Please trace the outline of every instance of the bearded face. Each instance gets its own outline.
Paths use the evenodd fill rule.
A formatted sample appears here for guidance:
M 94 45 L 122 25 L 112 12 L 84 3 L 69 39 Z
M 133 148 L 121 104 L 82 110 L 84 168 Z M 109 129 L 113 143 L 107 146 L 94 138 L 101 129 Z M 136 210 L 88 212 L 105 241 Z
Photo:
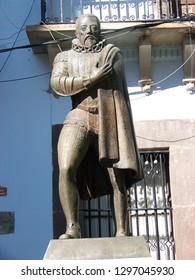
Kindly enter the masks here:
M 89 47 L 91 47 L 99 42 L 100 28 L 100 26 L 98 20 L 95 16 L 87 16 L 87 15 L 80 18 L 79 19 L 77 23 L 76 31 L 76 35 L 82 45 Z

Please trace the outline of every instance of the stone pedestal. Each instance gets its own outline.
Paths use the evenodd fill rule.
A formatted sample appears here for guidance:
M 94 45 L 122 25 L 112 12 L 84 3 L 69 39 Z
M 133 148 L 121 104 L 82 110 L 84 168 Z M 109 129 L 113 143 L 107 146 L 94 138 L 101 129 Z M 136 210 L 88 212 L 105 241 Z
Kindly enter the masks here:
M 142 237 L 118 237 L 116 238 L 88 238 L 78 239 L 56 240 L 51 240 L 44 256 L 44 260 L 86 260 L 109 259 L 114 259 L 129 258 L 133 259 L 142 258 L 151 258 L 145 239 Z

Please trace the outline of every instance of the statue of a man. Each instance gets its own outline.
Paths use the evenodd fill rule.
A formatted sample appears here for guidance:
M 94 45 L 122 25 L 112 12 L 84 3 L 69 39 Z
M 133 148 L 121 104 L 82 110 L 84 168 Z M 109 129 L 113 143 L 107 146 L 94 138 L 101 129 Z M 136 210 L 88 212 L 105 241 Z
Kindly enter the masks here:
M 113 207 L 113 215 L 115 223 L 115 236 L 126 236 L 126 229 L 125 224 L 126 220 L 127 204 L 126 191 L 131 185 L 142 178 L 142 170 L 140 164 L 134 131 L 130 105 L 121 53 L 119 49 L 111 44 L 106 44 L 100 33 L 100 22 L 96 16 L 88 14 L 79 17 L 76 22 L 76 38 L 72 42 L 72 46 L 71 50 L 62 52 L 55 57 L 51 79 L 51 87 L 56 94 L 62 96 L 70 96 L 72 100 L 72 109 L 66 117 L 61 132 L 58 143 L 59 181 L 59 192 L 61 204 L 65 215 L 67 225 L 65 234 L 60 237 L 60 239 L 81 237 L 80 228 L 78 217 L 79 198 L 84 199 L 90 199 L 105 195 L 110 194 Z

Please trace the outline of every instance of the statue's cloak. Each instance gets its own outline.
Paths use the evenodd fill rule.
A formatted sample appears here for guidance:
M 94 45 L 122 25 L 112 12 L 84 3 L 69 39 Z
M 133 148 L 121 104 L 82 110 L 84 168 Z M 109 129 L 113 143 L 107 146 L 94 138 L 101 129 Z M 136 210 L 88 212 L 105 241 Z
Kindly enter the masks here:
M 113 67 L 113 72 L 110 78 L 103 82 L 98 89 L 99 130 L 98 140 L 99 152 L 99 157 L 90 149 L 80 165 L 77 177 L 77 182 L 79 194 L 82 199 L 89 199 L 112 193 L 112 187 L 108 175 L 107 168 L 119 168 L 124 175 L 125 172 L 126 184 L 127 189 L 133 184 L 143 178 L 142 168 L 136 142 L 131 109 L 127 87 L 122 57 L 119 49 L 111 44 L 107 44 L 101 52 L 99 63 L 98 65 L 100 66 L 107 62 L 111 63 Z

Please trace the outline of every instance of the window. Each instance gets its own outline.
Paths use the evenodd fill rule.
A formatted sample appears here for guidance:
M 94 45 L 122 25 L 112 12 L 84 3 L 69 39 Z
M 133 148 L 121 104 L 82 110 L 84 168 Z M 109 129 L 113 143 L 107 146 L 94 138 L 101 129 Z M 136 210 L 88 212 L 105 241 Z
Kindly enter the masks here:
M 144 236 L 148 244 L 151 254 L 154 259 L 174 259 L 174 244 L 172 220 L 171 195 L 170 190 L 168 164 L 169 165 L 168 151 L 159 151 L 155 152 L 145 152 L 140 154 L 144 169 L 144 179 L 131 187 L 128 191 L 128 211 L 127 230 L 129 236 Z M 81 205 L 80 214 L 82 219 L 83 237 L 102 237 L 113 236 L 113 228 L 112 217 L 109 204 L 110 206 L 109 195 L 101 198 L 88 201 L 83 201 Z

